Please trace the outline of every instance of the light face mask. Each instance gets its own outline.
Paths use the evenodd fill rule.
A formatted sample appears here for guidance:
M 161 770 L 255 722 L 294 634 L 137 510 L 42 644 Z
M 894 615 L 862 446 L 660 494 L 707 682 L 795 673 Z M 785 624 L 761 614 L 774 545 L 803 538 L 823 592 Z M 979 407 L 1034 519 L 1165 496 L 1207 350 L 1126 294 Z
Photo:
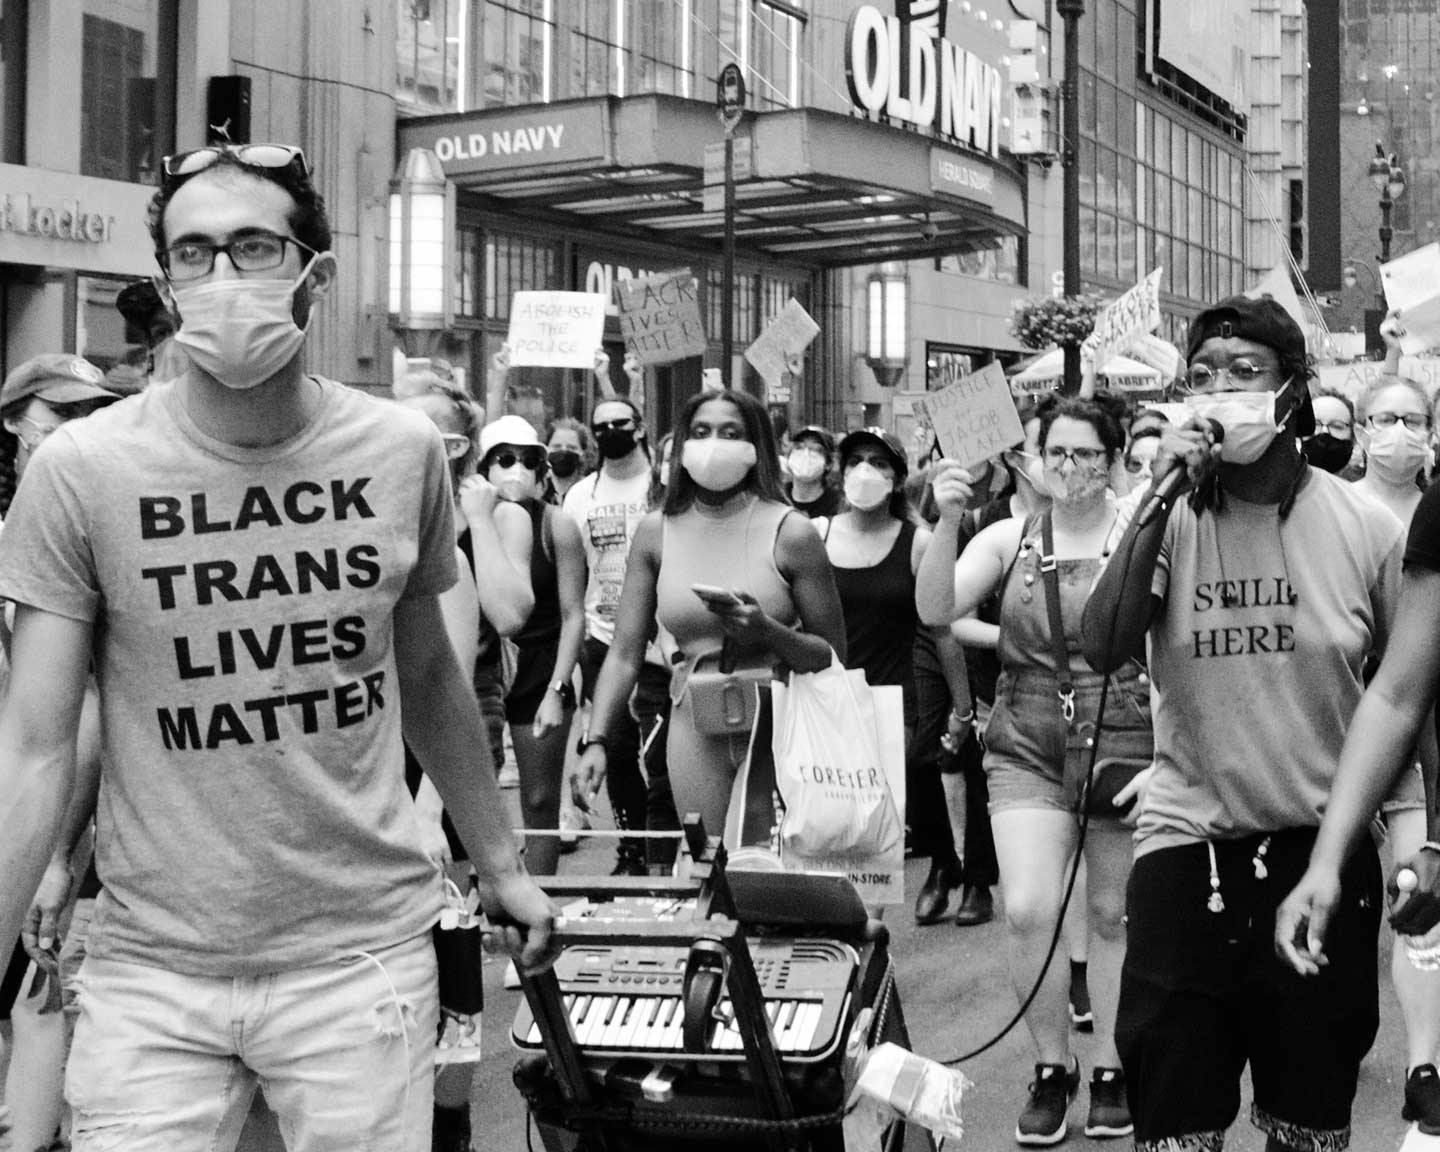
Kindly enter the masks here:
M 744 440 L 726 440 L 713 437 L 685 441 L 681 464 L 697 485 L 711 492 L 724 492 L 738 485 L 757 462 L 756 445 Z
M 1265 453 L 1285 425 L 1276 421 L 1275 404 L 1291 385 L 1288 380 L 1278 391 L 1227 392 L 1187 396 L 1186 403 L 1200 418 L 1216 420 L 1224 430 L 1224 438 L 1221 444 L 1221 461 L 1244 466 L 1253 463 Z
M 1428 430 L 1413 431 L 1405 427 L 1402 422 L 1391 427 L 1376 429 L 1370 432 L 1366 455 L 1367 465 L 1372 468 L 1385 480 L 1398 484 L 1413 482 L 1416 475 L 1425 465 L 1430 453 Z
M 275 374 L 297 356 L 305 341 L 307 331 L 294 324 L 294 296 L 318 258 L 314 256 L 295 281 L 233 278 L 192 286 L 169 286 L 181 323 L 173 339 L 183 347 L 194 364 L 227 387 L 238 391 L 251 390 Z
M 1069 466 L 1069 471 L 1065 472 L 1053 466 L 1045 469 L 1043 491 L 1047 493 L 1057 502 L 1070 503 L 1086 501 L 1103 493 L 1109 482 L 1108 468 L 1077 463 Z
M 795 449 L 788 456 L 789 472 L 793 479 L 803 482 L 812 482 L 819 479 L 824 473 L 826 463 L 824 455 L 805 449 Z
M 887 500 L 893 490 L 893 483 L 882 472 L 870 464 L 861 462 L 851 467 L 844 477 L 844 492 L 846 500 L 853 508 L 864 511 L 876 509 Z

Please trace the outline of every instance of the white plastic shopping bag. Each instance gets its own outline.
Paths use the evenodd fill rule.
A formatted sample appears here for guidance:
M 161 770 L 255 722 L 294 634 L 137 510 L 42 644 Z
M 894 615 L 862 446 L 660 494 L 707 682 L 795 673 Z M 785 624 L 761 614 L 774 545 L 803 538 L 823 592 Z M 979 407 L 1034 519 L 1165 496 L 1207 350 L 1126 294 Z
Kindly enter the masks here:
M 837 662 L 819 673 L 793 674 L 789 684 L 773 686 L 774 721 L 772 744 L 776 784 L 785 810 L 780 825 L 780 852 L 787 869 L 838 872 L 850 877 L 868 904 L 903 902 L 904 725 L 901 688 L 868 686 L 861 671 L 848 672 Z

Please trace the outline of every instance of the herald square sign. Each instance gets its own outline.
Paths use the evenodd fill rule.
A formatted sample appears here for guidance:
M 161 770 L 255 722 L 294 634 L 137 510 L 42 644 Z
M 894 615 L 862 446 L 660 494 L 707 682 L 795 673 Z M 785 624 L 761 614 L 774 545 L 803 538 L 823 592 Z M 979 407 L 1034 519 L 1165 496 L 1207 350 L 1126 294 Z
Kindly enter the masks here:
M 928 25 L 885 15 L 869 4 L 856 10 L 850 18 L 846 46 L 846 68 L 850 97 L 858 109 L 936 132 L 978 152 L 999 157 L 1002 85 L 1000 71 L 971 52 L 936 34 Z

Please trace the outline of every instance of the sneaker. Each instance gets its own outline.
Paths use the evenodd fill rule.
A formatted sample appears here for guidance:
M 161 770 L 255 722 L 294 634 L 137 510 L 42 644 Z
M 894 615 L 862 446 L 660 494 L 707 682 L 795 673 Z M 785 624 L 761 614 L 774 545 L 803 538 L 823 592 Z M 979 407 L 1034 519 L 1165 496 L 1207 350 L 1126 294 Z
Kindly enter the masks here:
M 514 761 L 508 759 L 502 767 L 498 775 L 498 784 L 500 788 L 505 789 L 518 788 L 520 782 L 518 768 Z
M 1094 1033 L 1094 1016 L 1087 983 L 1083 977 L 1077 978 L 1072 974 L 1069 1002 L 1071 1023 L 1079 1033 Z
M 1073 1070 L 1067 1070 L 1064 1064 L 1036 1063 L 1035 1068 L 1035 1079 L 1030 1086 L 1030 1099 L 1019 1120 L 1015 1132 L 1016 1143 L 1027 1146 L 1046 1146 L 1056 1144 L 1064 1140 L 1067 1134 L 1068 1106 L 1079 1091 L 1080 1069 L 1078 1059 L 1073 1059 Z
M 1105 1138 L 1125 1136 L 1133 1132 L 1133 1122 L 1129 1108 L 1123 1071 L 1119 1069 L 1096 1067 L 1093 1072 L 1090 1084 L 1090 1102 L 1084 1133 L 1089 1138 Z
M 577 849 L 580 837 L 579 832 L 589 830 L 591 826 L 588 816 L 583 810 L 567 805 L 561 812 L 559 823 L 560 832 L 559 843 L 561 853 L 571 853 Z
M 1417 1066 L 1411 1070 L 1406 1080 L 1402 1113 L 1402 1119 L 1417 1122 L 1421 1131 L 1428 1135 L 1440 1135 L 1440 1077 L 1434 1064 L 1426 1063 Z
M 441 1007 L 441 1031 L 434 1055 L 434 1064 L 443 1066 L 458 1063 L 474 1063 L 481 1060 L 481 1014 L 471 1016 L 454 1013 Z

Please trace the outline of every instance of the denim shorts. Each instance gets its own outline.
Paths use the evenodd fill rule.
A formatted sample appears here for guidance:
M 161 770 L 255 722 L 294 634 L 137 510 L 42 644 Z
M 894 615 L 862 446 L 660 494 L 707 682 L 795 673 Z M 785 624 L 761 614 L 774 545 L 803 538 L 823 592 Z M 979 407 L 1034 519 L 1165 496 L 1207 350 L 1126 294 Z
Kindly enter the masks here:
M 997 682 L 995 703 L 985 730 L 984 766 L 990 793 L 989 811 L 1044 808 L 1078 813 L 1083 784 L 1093 756 L 1097 762 L 1112 759 L 1145 766 L 1154 758 L 1148 678 L 1131 665 L 1111 679 L 1097 753 L 1095 725 L 1103 680 L 1098 676 L 1075 684 L 1075 719 L 1067 724 L 1061 710 L 1056 679 L 1037 672 L 1002 672 Z

